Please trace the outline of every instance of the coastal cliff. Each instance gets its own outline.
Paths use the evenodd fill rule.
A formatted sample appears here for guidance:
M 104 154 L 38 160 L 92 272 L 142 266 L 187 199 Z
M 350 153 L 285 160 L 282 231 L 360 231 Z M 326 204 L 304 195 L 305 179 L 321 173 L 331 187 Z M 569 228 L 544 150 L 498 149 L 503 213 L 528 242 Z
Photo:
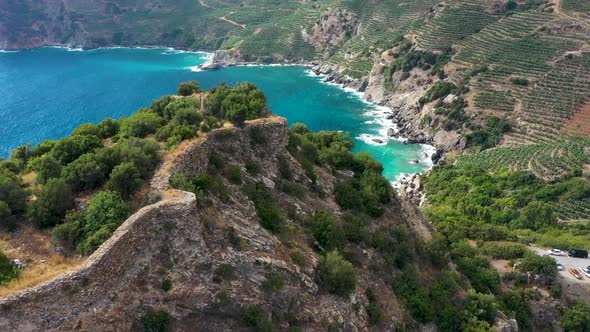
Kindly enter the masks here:
M 165 159 L 151 181 L 152 196 L 161 200 L 143 208 L 130 217 L 80 268 L 44 284 L 0 300 L 0 328 L 5 331 L 94 329 L 99 330 L 134 330 L 141 327 L 141 319 L 148 312 L 163 310 L 169 313 L 175 329 L 229 330 L 238 328 L 245 308 L 256 307 L 265 312 L 280 312 L 285 315 L 280 326 L 285 327 L 295 323 L 305 329 L 320 330 L 335 326 L 356 330 L 369 330 L 369 323 L 366 311 L 357 309 L 368 301 L 363 289 L 369 287 L 380 290 L 376 295 L 384 307 L 384 329 L 391 330 L 402 324 L 402 306 L 385 281 L 369 271 L 368 261 L 379 256 L 370 247 L 356 252 L 359 268 L 356 291 L 348 297 L 331 295 L 320 290 L 315 270 L 319 257 L 309 244 L 296 236 L 286 234 L 279 236 L 266 230 L 258 223 L 254 205 L 235 184 L 227 182 L 228 196 L 222 199 L 209 195 L 210 204 L 202 205 L 202 198 L 194 194 L 170 188 L 169 181 L 174 174 L 197 174 L 206 170 L 213 157 L 223 156 L 227 162 L 243 168 L 245 163 L 259 162 L 261 172 L 255 176 L 249 175 L 247 180 L 263 183 L 278 199 L 279 205 L 289 211 L 289 228 L 294 227 L 320 209 L 340 210 L 332 195 L 335 179 L 349 176 L 317 168 L 316 190 L 294 198 L 277 190 L 280 160 L 286 160 L 294 180 L 304 183 L 309 181 L 299 163 L 288 154 L 289 133 L 285 118 L 272 117 L 248 122 L 243 128 L 225 128 L 215 130 L 203 137 L 184 142 Z M 404 224 L 405 214 L 396 200 L 386 210 L 377 225 Z M 266 289 L 268 275 L 278 275 L 285 285 L 275 291 Z M 294 250 L 299 252 L 305 264 L 295 264 L 291 254 Z M 163 289 L 163 282 L 169 283 L 171 289 Z M 266 137 L 263 143 L 254 137 Z

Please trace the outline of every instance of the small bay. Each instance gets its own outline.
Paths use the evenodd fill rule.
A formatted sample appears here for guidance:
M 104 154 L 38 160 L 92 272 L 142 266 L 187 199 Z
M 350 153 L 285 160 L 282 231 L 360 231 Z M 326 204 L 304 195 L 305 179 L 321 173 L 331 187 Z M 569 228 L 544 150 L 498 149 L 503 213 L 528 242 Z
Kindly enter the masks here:
M 194 71 L 195 66 L 206 61 L 208 54 L 186 52 L 163 49 L 100 49 L 88 51 L 78 51 L 59 48 L 42 48 L 15 52 L 0 52 L 0 61 L 0 157 L 7 157 L 12 149 L 26 142 L 36 144 L 46 139 L 54 139 L 66 136 L 79 124 L 87 122 L 97 123 L 107 117 L 116 118 L 129 115 L 162 95 L 174 93 L 179 82 L 197 80 L 206 89 L 224 82 L 231 84 L 242 81 L 252 81 L 266 93 L 270 107 L 274 113 L 288 118 L 290 123 L 303 122 L 312 130 L 339 130 L 349 134 L 355 139 L 355 151 L 367 151 L 385 166 L 384 176 L 393 181 L 402 174 L 421 172 L 430 166 L 429 162 L 424 161 L 428 147 L 421 145 L 407 145 L 386 136 L 388 121 L 384 119 L 385 110 L 361 101 L 359 96 L 333 85 L 325 84 L 305 68 L 293 66 L 249 66 L 225 68 L 217 71 Z

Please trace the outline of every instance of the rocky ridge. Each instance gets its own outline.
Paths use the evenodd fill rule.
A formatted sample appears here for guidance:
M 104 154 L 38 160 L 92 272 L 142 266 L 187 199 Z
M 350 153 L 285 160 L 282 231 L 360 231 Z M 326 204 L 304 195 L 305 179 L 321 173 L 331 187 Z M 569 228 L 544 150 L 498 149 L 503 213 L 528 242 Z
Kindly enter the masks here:
M 273 117 L 250 122 L 243 128 L 226 128 L 213 131 L 206 137 L 184 142 L 163 163 L 151 181 L 152 197 L 161 197 L 159 201 L 145 207 L 133 215 L 77 270 L 61 276 L 49 282 L 0 300 L 0 329 L 7 331 L 66 330 L 80 329 L 107 330 L 136 330 L 141 328 L 141 318 L 147 311 L 163 309 L 171 314 L 174 329 L 227 330 L 239 329 L 242 309 L 249 305 L 259 305 L 267 312 L 281 311 L 288 317 L 282 322 L 284 329 L 293 322 L 309 330 L 324 330 L 335 323 L 350 331 L 370 329 L 365 310 L 357 310 L 367 301 L 363 290 L 369 286 L 380 290 L 376 296 L 388 304 L 383 307 L 386 319 L 382 329 L 393 330 L 402 319 L 402 306 L 384 281 L 374 277 L 365 266 L 373 254 L 370 249 L 359 252 L 361 264 L 356 291 L 350 297 L 342 298 L 319 291 L 314 269 L 319 257 L 303 240 L 294 238 L 286 241 L 259 226 L 253 205 L 238 188 L 227 182 L 229 197 L 223 201 L 211 195 L 212 205 L 202 206 L 194 194 L 172 189 L 168 185 L 170 175 L 177 173 L 193 174 L 206 171 L 211 154 L 222 154 L 228 163 L 243 167 L 245 160 L 254 160 L 262 165 L 262 172 L 255 177 L 248 175 L 249 180 L 262 182 L 278 197 L 279 205 L 292 211 L 289 223 L 296 227 L 296 219 L 303 219 L 318 209 L 339 210 L 330 194 L 335 177 L 348 176 L 317 169 L 318 186 L 323 193 L 323 199 L 310 192 L 301 198 L 294 198 L 277 191 L 278 155 L 286 158 L 296 181 L 308 181 L 299 165 L 285 150 L 289 136 L 285 118 Z M 397 202 L 388 208 L 381 223 L 403 223 L 405 214 Z M 285 287 L 271 294 L 264 288 L 264 281 L 270 272 L 279 275 L 285 280 Z M 303 266 L 295 265 L 288 254 L 294 247 L 303 253 L 307 263 Z M 252 130 L 263 134 L 268 140 L 264 143 L 252 141 Z M 218 271 L 231 268 L 232 278 L 225 277 Z M 162 289 L 164 279 L 172 285 L 169 291 Z

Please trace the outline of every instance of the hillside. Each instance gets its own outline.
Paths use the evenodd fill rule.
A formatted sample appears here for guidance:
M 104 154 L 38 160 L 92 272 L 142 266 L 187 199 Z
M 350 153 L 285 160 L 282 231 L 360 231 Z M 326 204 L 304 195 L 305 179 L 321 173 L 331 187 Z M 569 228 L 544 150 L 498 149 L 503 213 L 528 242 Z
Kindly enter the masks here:
M 215 51 L 214 64 L 295 63 L 308 65 L 326 80 L 362 92 L 365 100 L 391 108 L 389 135 L 403 138 L 408 143 L 429 143 L 436 147 L 433 170 L 413 177 L 396 192 L 382 176 L 383 166 L 367 154 L 352 154 L 352 139 L 339 132 L 311 132 L 301 123 L 288 128 L 287 120 L 271 115 L 264 94 L 249 82 L 202 91 L 196 82 L 182 83 L 176 96 L 165 96 L 130 117 L 82 125 L 67 138 L 17 148 L 8 160 L 0 160 L 0 226 L 5 227 L 5 254 L 0 255 L 0 306 L 0 326 L 8 330 L 81 329 L 188 330 L 197 325 L 201 330 L 476 331 L 587 331 L 590 327 L 590 289 L 587 277 L 577 280 L 569 271 L 586 261 L 574 259 L 561 272 L 547 249 L 590 249 L 590 7 L 585 0 L 329 0 L 325 1 L 109 0 L 11 0 L 0 3 L 0 48 L 13 49 L 55 45 L 90 48 L 106 46 L 160 46 Z M 27 283 L 28 274 L 8 259 L 38 243 L 47 245 L 33 256 L 62 257 L 50 270 L 33 264 L 40 277 Z M 37 238 L 21 247 L 18 240 L 30 232 Z
M 185 330 L 195 326 L 205 330 L 247 329 L 252 326 L 259 330 L 298 328 L 317 330 L 332 328 L 365 330 L 374 328 L 386 330 L 421 325 L 403 312 L 404 303 L 389 285 L 390 273 L 403 269 L 428 279 L 444 277 L 421 247 L 430 237 L 428 228 L 407 220 L 399 202 L 379 178 L 380 165 L 366 155 L 353 157 L 349 151 L 337 152 L 335 145 L 350 144 L 349 139 L 337 133 L 311 133 L 300 125 L 290 132 L 285 119 L 272 116 L 246 122 L 243 126 L 226 125 L 182 142 L 166 155 L 144 191 L 152 200 L 132 215 L 79 267 L 45 283 L 0 299 L 0 324 L 4 330 L 139 329 L 165 321 L 176 330 Z M 320 148 L 320 153 L 354 159 L 354 172 L 344 164 L 309 164 L 311 155 L 302 156 L 300 150 L 313 151 L 308 139 L 334 143 Z M 357 191 L 365 196 L 365 202 L 356 202 L 338 187 L 357 183 L 359 178 L 363 186 Z M 326 255 L 345 265 L 335 272 L 329 269 L 322 273 Z M 372 198 L 371 190 L 382 190 L 380 200 L 367 205 Z M 334 273 L 343 273 L 350 268 L 353 280 Z M 389 233 L 398 237 L 377 239 L 380 233 Z M 422 230 L 422 238 L 413 232 L 416 227 Z M 461 291 L 458 286 L 446 292 Z

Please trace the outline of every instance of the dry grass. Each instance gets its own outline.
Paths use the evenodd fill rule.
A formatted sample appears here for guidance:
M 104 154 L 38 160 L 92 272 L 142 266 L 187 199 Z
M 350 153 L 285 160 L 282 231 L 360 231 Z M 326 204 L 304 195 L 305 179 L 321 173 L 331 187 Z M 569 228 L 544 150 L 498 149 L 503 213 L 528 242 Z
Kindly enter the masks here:
M 28 224 L 22 224 L 16 232 L 12 233 L 0 233 L 0 249 L 5 255 L 11 259 L 18 259 L 27 265 L 17 279 L 13 280 L 4 286 L 0 286 L 0 296 L 5 296 L 16 292 L 25 288 L 34 286 L 51 279 L 82 264 L 86 258 L 72 258 L 63 256 L 55 253 L 55 246 L 51 239 L 51 235 L 49 230 L 40 230 Z
M 10 295 L 24 289 L 38 285 L 79 266 L 85 261 L 85 258 L 69 258 L 59 255 L 55 255 L 46 259 L 44 263 L 33 265 L 28 267 L 22 271 L 19 277 L 0 287 L 0 297 Z

